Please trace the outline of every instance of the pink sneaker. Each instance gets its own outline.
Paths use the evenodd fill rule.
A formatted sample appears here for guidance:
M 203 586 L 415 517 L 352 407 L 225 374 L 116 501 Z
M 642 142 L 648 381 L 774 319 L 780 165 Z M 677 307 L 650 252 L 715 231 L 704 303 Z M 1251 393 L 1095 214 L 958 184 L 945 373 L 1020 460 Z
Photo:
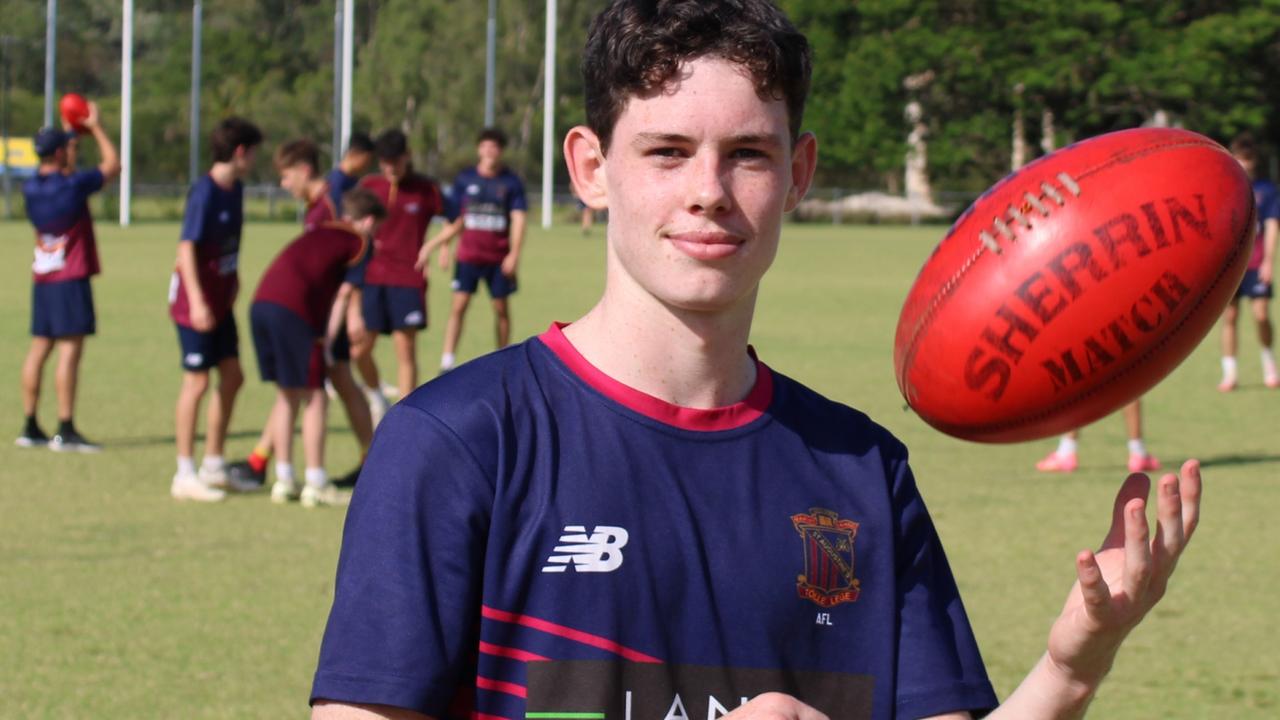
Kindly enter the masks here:
M 1235 378 L 1224 378 L 1217 386 L 1218 391 L 1226 393 L 1233 391 L 1236 387 L 1237 383 Z
M 1280 388 L 1280 376 L 1279 376 L 1273 374 L 1264 376 L 1264 383 L 1267 388 L 1272 389 Z
M 1078 466 L 1078 460 L 1075 454 L 1060 455 L 1055 450 L 1040 461 L 1036 463 L 1036 469 L 1041 472 L 1052 472 L 1069 473 L 1075 471 Z
M 1130 472 L 1151 472 L 1161 469 L 1161 464 L 1151 453 L 1145 454 L 1130 454 L 1128 464 L 1128 468 Z

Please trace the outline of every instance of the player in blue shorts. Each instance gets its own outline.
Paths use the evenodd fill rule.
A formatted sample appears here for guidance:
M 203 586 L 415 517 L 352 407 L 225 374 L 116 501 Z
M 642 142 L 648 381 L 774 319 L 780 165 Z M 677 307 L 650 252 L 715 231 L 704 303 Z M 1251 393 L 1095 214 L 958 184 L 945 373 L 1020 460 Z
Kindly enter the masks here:
M 315 143 L 306 139 L 291 140 L 278 147 L 273 158 L 283 188 L 297 199 L 307 203 L 302 226 L 308 231 L 338 220 L 342 199 L 341 192 L 335 197 L 333 181 L 350 191 L 357 178 L 346 176 L 347 171 L 362 172 L 361 155 L 367 165 L 368 152 L 356 146 L 360 139 L 353 137 L 352 148 L 326 177 L 319 175 L 319 151 Z M 372 439 L 372 423 L 368 403 L 351 372 L 348 324 L 344 322 L 330 350 L 332 362 L 325 365 L 325 376 L 343 405 L 363 460 Z M 246 460 L 230 463 L 227 468 L 228 476 L 241 482 L 263 486 L 272 448 L 272 429 L 277 421 L 273 415 L 268 421 L 257 444 Z M 352 318 L 350 328 L 358 338 L 364 334 L 363 316 L 357 312 Z M 358 477 L 358 468 L 340 479 L 342 487 L 352 485 Z M 343 286 L 341 300 L 345 303 L 352 286 Z
M 1273 273 L 1277 244 L 1280 234 L 1280 193 L 1271 181 L 1258 176 L 1258 152 L 1255 142 L 1248 135 L 1242 135 L 1231 142 L 1231 152 L 1252 180 L 1257 216 L 1257 229 L 1251 255 L 1241 284 L 1223 316 L 1222 349 L 1222 378 L 1217 389 L 1226 393 L 1234 390 L 1238 382 L 1237 355 L 1238 343 L 1237 324 L 1241 299 L 1247 298 L 1252 316 L 1256 325 L 1260 351 L 1264 385 L 1268 388 L 1280 388 L 1280 379 L 1273 350 L 1273 328 L 1269 313 L 1269 306 L 1273 293 Z
M 33 140 L 39 163 L 37 174 L 23 184 L 26 213 L 35 230 L 31 333 L 33 338 L 22 369 L 22 391 L 25 425 L 15 444 L 24 447 L 47 447 L 62 451 L 96 452 L 102 448 L 79 433 L 73 421 L 75 400 L 85 336 L 95 334 L 96 324 L 90 278 L 100 272 L 93 221 L 87 200 L 120 173 L 121 168 L 116 148 L 101 126 L 96 103 L 90 103 L 89 115 L 83 123 L 99 147 L 101 161 L 95 169 L 77 171 L 70 159 L 71 145 L 77 141 L 73 133 L 52 128 L 42 129 Z M 59 350 L 56 374 L 59 426 L 52 438 L 47 437 L 36 420 L 44 366 L 55 347 Z
M 263 273 L 250 310 L 253 338 L 262 379 L 277 385 L 277 396 L 268 423 L 276 459 L 276 479 L 270 498 L 279 503 L 299 498 L 304 507 L 339 504 L 344 499 L 327 476 L 323 463 L 327 398 L 323 385 L 326 368 L 335 365 L 331 352 L 345 322 L 360 322 L 359 289 L 370 252 L 374 226 L 386 214 L 382 205 L 370 191 L 356 188 L 343 197 L 342 221 L 322 220 L 284 248 Z M 305 461 L 305 485 L 298 484 L 291 461 L 294 428 L 299 406 L 304 406 L 302 432 Z
M 784 214 L 799 204 L 816 170 L 816 140 L 800 130 L 811 65 L 807 42 L 769 0 L 616 0 L 592 24 L 583 61 L 587 125 L 570 130 L 563 146 L 574 187 L 589 206 L 609 209 L 605 291 L 581 319 L 458 368 L 399 402 L 384 419 L 347 516 L 335 592 L 312 692 L 313 718 L 717 718 L 757 720 L 968 718 L 997 704 L 937 533 L 915 484 L 904 445 L 864 414 L 825 398 L 764 364 L 748 344 L 758 287 L 778 248 Z M 1131 475 L 1117 498 L 1111 535 L 1100 551 L 1076 556 L 1077 584 L 1049 634 L 1047 650 L 1025 681 L 990 718 L 1079 718 L 1127 634 L 1159 598 L 1198 518 L 1199 469 L 1192 461 L 1159 481 L 1156 538 L 1151 543 L 1145 516 L 1146 475 Z
M 238 258 L 243 220 L 243 179 L 250 171 L 263 134 L 249 121 L 234 117 L 222 120 L 209 136 L 213 163 L 208 173 L 195 180 L 187 198 L 176 262 L 169 293 L 170 313 L 177 329 L 183 378 L 176 406 L 177 471 L 170 486 L 174 499 L 210 502 L 223 500 L 225 488 L 249 490 L 258 486 L 242 486 L 228 477 L 223 455 L 226 433 L 235 399 L 243 381 L 233 304 L 238 291 Z M 198 470 L 194 463 L 194 442 L 200 405 L 210 386 L 210 372 L 216 368 L 220 380 L 208 406 L 205 457 Z
M 524 240 L 527 217 L 527 203 L 523 184 L 518 176 L 502 164 L 502 154 L 506 144 L 506 135 L 495 128 L 485 128 L 477 139 L 478 164 L 460 173 L 453 183 L 447 215 L 451 222 L 424 247 L 418 261 L 418 268 L 426 269 L 431 254 L 436 247 L 447 248 L 450 240 L 461 231 L 452 285 L 453 299 L 445 333 L 441 370 L 449 371 L 456 362 L 456 350 L 468 306 L 481 281 L 485 283 L 491 298 L 495 319 L 497 348 L 506 347 L 510 338 L 509 298 L 517 288 L 517 269 Z M 440 256 L 441 267 L 447 267 L 448 253 L 446 249 Z

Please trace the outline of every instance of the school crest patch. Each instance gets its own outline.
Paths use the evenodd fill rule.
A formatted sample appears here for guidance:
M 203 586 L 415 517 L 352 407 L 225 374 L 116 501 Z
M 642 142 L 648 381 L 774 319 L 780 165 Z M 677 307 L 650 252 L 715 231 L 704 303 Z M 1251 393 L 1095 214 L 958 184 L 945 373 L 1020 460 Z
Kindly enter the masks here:
M 797 588 L 799 596 L 825 608 L 857 600 L 860 593 L 860 583 L 855 574 L 854 542 L 859 525 L 854 521 L 839 518 L 835 512 L 821 508 L 813 508 L 808 512 L 791 516 L 791 520 L 802 541 L 804 562 L 802 574 L 797 576 Z

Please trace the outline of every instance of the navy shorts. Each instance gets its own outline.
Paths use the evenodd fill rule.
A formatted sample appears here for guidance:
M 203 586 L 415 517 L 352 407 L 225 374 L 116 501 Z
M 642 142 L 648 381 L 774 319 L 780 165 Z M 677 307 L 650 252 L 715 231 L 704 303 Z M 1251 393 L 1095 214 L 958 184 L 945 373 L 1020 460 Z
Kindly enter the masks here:
M 474 294 L 478 287 L 480 279 L 484 280 L 492 299 L 503 299 L 514 293 L 517 288 L 516 278 L 507 276 L 501 272 L 501 263 L 489 264 L 478 264 L 459 261 L 455 263 L 455 270 L 452 288 L 455 292 Z
M 77 279 L 33 284 L 32 303 L 31 335 L 36 337 L 57 338 L 91 335 L 96 332 L 96 318 L 89 278 Z
M 239 357 L 238 331 L 234 314 L 229 313 L 225 319 L 209 332 L 201 332 L 189 327 L 177 325 L 177 329 L 181 353 L 181 365 L 185 371 L 206 371 L 215 367 L 224 360 Z
M 251 331 L 261 379 L 266 382 L 272 382 L 283 388 L 295 389 L 323 387 L 325 372 L 322 339 L 317 337 L 307 321 L 287 308 L 270 302 L 254 302 L 250 309 Z
M 406 287 L 366 284 L 362 293 L 362 310 L 368 331 L 389 335 L 392 331 L 408 329 L 420 330 L 427 327 L 427 319 L 425 289 Z
M 1273 295 L 1272 284 L 1260 282 L 1258 278 L 1258 271 L 1255 269 L 1250 269 L 1245 272 L 1240 286 L 1235 295 L 1237 299 L 1242 297 L 1253 298 L 1270 299 Z
M 340 328 L 331 348 L 331 353 L 332 359 L 336 362 L 347 362 L 351 360 L 350 352 L 351 346 L 349 337 L 344 326 Z

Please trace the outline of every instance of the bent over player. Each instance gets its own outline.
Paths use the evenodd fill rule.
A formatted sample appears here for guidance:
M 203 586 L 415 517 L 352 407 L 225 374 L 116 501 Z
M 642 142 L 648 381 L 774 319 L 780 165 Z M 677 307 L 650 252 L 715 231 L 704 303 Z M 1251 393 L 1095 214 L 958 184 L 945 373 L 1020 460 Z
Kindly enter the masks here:
M 238 290 L 238 260 L 243 218 L 243 187 L 241 181 L 252 169 L 256 149 L 263 139 L 260 130 L 249 121 L 232 117 L 219 122 L 209 137 L 214 161 L 208 173 L 196 180 L 188 195 L 177 253 L 177 266 L 170 284 L 170 314 L 176 325 L 181 352 L 183 376 L 176 407 L 177 471 L 171 483 L 171 495 L 176 499 L 209 502 L 223 500 L 228 484 L 234 489 L 256 489 L 257 485 L 241 488 L 227 474 L 223 455 L 225 438 L 235 398 L 243 382 L 237 330 L 233 307 Z M 198 471 L 194 463 L 194 444 L 199 407 L 209 388 L 211 371 L 216 369 L 220 380 L 208 406 L 205 457 Z
M 277 460 L 271 498 L 278 503 L 298 498 L 306 508 L 341 501 L 336 487 L 329 481 L 323 464 L 327 399 L 323 386 L 326 366 L 333 365 L 332 348 L 350 314 L 359 315 L 359 288 L 369 253 L 374 226 L 386 212 L 370 191 L 356 188 L 343 197 L 343 222 L 322 221 L 286 246 L 263 273 L 250 310 L 253 338 L 262 380 L 278 385 L 277 399 L 270 415 L 269 427 Z M 298 485 L 291 461 L 295 420 L 300 405 L 305 405 L 303 417 L 303 441 L 305 461 L 305 486 Z
M 96 322 L 90 278 L 101 272 L 88 198 L 122 171 L 116 148 L 100 125 L 97 104 L 92 102 L 83 123 L 98 144 L 102 160 L 96 168 L 78 172 L 69 162 L 70 143 L 77 142 L 73 134 L 53 128 L 42 129 L 33 140 L 39 160 L 38 173 L 23 184 L 26 213 L 35 230 L 31 329 L 32 341 L 21 372 L 25 426 L 15 443 L 21 447 L 47 446 L 60 451 L 97 452 L 101 447 L 80 434 L 74 423 L 75 399 L 85 336 L 95 334 Z M 36 421 L 44 365 L 56 346 L 58 350 L 56 381 L 59 427 L 50 439 Z
M 823 397 L 763 363 L 747 344 L 759 286 L 777 251 L 784 214 L 797 206 L 814 176 L 817 142 L 800 128 L 810 71 L 808 43 L 769 0 L 617 0 L 592 23 L 583 62 L 587 125 L 571 129 L 563 146 L 575 190 L 591 207 L 609 210 L 605 287 L 599 302 L 577 321 L 460 367 L 402 400 L 384 419 L 347 517 L 334 597 L 312 692 L 315 718 L 402 717 L 815 718 L 966 718 L 997 704 L 936 530 L 916 486 L 904 445 L 862 413 Z M 1050 633 L 1046 654 L 993 718 L 1078 718 L 1109 667 L 1122 639 L 1158 599 L 1196 521 L 1199 467 L 1191 462 L 1159 483 L 1160 532 L 1150 545 L 1143 508 L 1148 479 L 1133 474 L 1120 492 L 1105 549 L 1076 557 L 1078 583 Z

